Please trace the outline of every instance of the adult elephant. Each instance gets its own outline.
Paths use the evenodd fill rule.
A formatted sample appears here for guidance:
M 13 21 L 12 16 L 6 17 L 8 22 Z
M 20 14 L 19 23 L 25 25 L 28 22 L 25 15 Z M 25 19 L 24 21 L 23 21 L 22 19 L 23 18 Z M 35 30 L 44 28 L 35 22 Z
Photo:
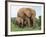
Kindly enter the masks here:
M 36 14 L 35 10 L 34 10 L 31 8 L 20 8 L 18 12 L 17 16 L 23 18 L 25 21 L 29 22 L 28 23 L 29 28 L 31 25 L 32 27 L 35 21 L 35 18 Z
M 25 14 L 27 18 L 24 20 L 28 20 L 28 26 L 33 26 L 35 22 L 35 18 L 36 14 L 35 10 L 34 10 L 31 8 L 24 8 L 24 14 Z

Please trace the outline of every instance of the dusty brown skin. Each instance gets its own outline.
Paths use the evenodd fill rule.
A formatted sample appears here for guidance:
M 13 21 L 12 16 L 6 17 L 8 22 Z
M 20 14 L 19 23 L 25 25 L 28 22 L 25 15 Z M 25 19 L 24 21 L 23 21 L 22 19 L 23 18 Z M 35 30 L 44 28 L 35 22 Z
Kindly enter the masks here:
M 18 12 L 17 17 L 19 17 L 23 18 L 23 20 L 24 24 L 22 25 L 26 25 L 29 26 L 30 27 L 31 25 L 32 27 L 35 21 L 35 17 L 36 15 L 35 10 L 34 10 L 31 8 L 20 8 Z M 25 21 L 26 21 L 26 22 L 25 23 Z M 26 24 L 26 23 L 27 23 L 28 24 Z

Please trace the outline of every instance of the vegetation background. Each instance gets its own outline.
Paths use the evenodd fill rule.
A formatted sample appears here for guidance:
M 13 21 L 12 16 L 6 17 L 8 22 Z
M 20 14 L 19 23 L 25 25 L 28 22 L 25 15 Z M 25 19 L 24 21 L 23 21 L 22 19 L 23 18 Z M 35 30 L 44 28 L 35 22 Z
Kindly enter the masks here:
M 38 18 L 35 18 L 35 23 L 33 27 L 29 27 L 19 28 L 16 24 L 15 20 L 16 18 L 15 17 L 11 17 L 11 30 L 12 32 L 19 31 L 32 31 L 37 30 L 41 30 L 41 16 L 38 16 Z

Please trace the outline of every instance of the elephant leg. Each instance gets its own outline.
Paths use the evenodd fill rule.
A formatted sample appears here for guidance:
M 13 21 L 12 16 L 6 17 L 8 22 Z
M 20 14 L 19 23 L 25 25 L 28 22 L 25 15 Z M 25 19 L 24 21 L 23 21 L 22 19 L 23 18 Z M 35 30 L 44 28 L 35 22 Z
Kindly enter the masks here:
M 16 19 L 16 25 L 19 26 L 19 23 Z
M 33 19 L 32 19 L 29 17 L 27 18 L 28 22 L 28 26 L 31 27 L 33 26 Z
M 24 23 L 23 19 L 19 20 L 21 21 L 20 26 L 22 29 L 24 24 Z
M 35 22 L 35 17 L 32 17 L 31 21 L 32 19 L 32 26 L 34 26 Z
M 27 21 L 28 19 L 28 25 L 30 28 L 31 23 L 30 25 L 30 19 L 28 17 Z
M 33 20 L 30 20 L 30 24 L 32 25 L 30 25 L 32 28 L 33 24 Z
M 23 27 L 23 19 L 21 20 L 22 24 L 21 26 Z

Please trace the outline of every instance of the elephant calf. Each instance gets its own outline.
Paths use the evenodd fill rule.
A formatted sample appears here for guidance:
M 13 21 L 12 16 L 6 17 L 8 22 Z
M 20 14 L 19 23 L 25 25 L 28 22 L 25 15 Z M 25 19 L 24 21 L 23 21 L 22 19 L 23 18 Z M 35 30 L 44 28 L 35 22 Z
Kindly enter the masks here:
M 19 27 L 23 27 L 23 18 L 19 17 L 16 17 L 16 23 Z

